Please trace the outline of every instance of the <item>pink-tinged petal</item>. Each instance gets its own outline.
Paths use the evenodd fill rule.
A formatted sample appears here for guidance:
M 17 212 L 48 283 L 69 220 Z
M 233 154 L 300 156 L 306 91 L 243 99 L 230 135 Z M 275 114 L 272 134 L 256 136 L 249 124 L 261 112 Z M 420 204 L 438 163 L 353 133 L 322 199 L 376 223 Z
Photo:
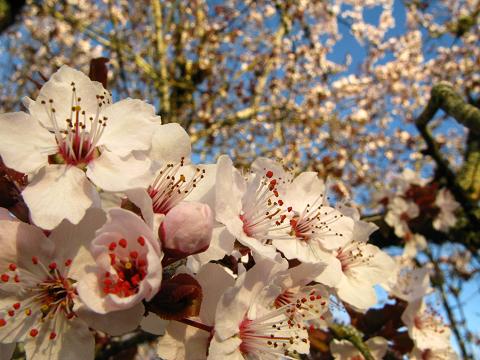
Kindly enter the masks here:
M 151 163 L 143 154 L 133 154 L 123 158 L 109 151 L 104 151 L 100 156 L 88 164 L 86 173 L 89 179 L 96 185 L 102 189 L 108 191 L 124 191 L 135 188 L 147 188 L 150 182 L 152 177 L 149 172 Z
M 161 254 L 160 244 L 157 238 L 154 237 L 152 233 L 152 229 L 137 215 L 129 211 L 119 208 L 115 209 L 111 209 L 108 213 L 108 220 L 102 227 L 98 233 L 98 237 L 104 233 L 108 234 L 110 233 L 119 234 L 128 241 L 136 242 L 139 236 L 143 236 L 146 241 L 148 241 L 158 254 Z M 97 239 L 95 246 L 92 250 L 94 256 L 98 255 L 94 249 L 99 245 L 109 244 L 109 239 L 104 242 Z
M 110 100 L 110 96 L 101 83 L 92 81 L 83 73 L 74 69 L 64 65 L 55 73 L 51 77 L 42 87 L 35 102 L 29 102 L 28 107 L 30 114 L 43 124 L 47 129 L 53 129 L 53 125 L 47 112 L 50 108 L 50 104 L 54 108 L 58 125 L 61 130 L 67 127 L 66 119 L 71 118 L 73 88 L 75 88 L 76 99 L 80 98 L 79 103 L 81 110 L 92 116 L 96 114 L 99 100 L 96 95 L 104 96 L 102 107 Z M 41 104 L 43 100 L 46 104 Z M 53 100 L 52 104 L 49 100 Z
M 101 115 L 107 118 L 106 122 L 105 131 L 99 140 L 98 145 L 103 145 L 110 151 L 121 157 L 125 157 L 134 150 L 147 150 L 151 147 L 152 135 L 160 125 L 160 117 L 155 114 L 155 110 L 153 106 L 137 99 L 125 99 L 108 106 L 103 111 Z
M 40 171 L 22 193 L 24 199 L 30 211 L 32 221 L 37 225 L 45 229 L 52 229 L 58 225 L 64 218 L 74 224 L 78 224 L 85 214 L 86 210 L 92 206 L 99 203 L 99 199 L 98 194 L 95 188 L 87 179 L 83 171 L 75 167 L 60 165 L 49 165 Z
M 108 216 L 108 221 L 102 228 L 97 231 L 97 235 L 90 246 L 96 265 L 87 269 L 87 274 L 80 279 L 77 288 L 79 296 L 83 303 L 93 311 L 103 314 L 112 311 L 124 310 L 135 306 L 143 300 L 150 300 L 159 289 L 162 278 L 162 267 L 161 262 L 163 257 L 157 237 L 152 233 L 150 228 L 135 214 L 123 209 L 110 209 Z M 124 275 L 128 272 L 129 276 Z
M 135 330 L 139 326 L 145 311 L 143 304 L 140 303 L 128 309 L 111 312 L 104 314 L 99 314 L 89 310 L 87 307 L 83 306 L 76 310 L 77 313 L 80 319 L 85 322 L 89 327 L 106 333 L 112 336 L 119 336 Z
M 191 149 L 191 144 L 189 135 L 186 132 L 178 123 L 170 123 L 163 125 L 159 125 L 154 132 L 152 140 L 152 146 L 148 156 L 152 159 L 162 164 L 170 162 L 175 163 L 180 162 L 183 157 L 186 163 L 190 162 Z
M 24 112 L 18 112 L 16 113 L 8 113 L 0 115 L 0 135 L 2 139 L 0 142 L 0 154 L 6 166 L 24 173 L 33 173 L 48 164 L 48 155 L 56 153 L 57 147 L 54 135 L 48 132 L 45 128 L 41 127 L 37 121 Z
M 54 329 L 49 329 L 45 326 L 39 330 L 38 335 L 34 338 L 30 337 L 25 343 L 25 350 L 28 359 L 38 359 L 61 360 L 65 359 L 78 360 L 87 360 L 94 359 L 94 353 L 95 343 L 93 334 L 90 331 L 86 323 L 77 318 L 68 320 L 63 317 L 59 317 L 58 322 Z M 56 337 L 51 341 L 50 337 L 52 330 L 55 331 Z

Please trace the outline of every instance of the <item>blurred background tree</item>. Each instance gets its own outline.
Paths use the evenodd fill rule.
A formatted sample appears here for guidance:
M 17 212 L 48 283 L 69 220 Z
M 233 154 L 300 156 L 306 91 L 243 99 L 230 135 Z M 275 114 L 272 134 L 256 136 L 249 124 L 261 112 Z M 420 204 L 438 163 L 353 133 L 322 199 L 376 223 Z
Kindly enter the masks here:
M 227 153 L 241 166 L 247 167 L 258 156 L 279 157 L 288 168 L 317 171 L 328 182 L 332 197 L 361 206 L 366 219 L 377 223 L 381 228 L 372 236 L 375 243 L 397 253 L 416 233 L 424 236 L 430 246 L 411 256 L 419 264 L 430 263 L 437 296 L 454 331 L 458 349 L 463 358 L 478 356 L 478 313 L 468 306 L 479 300 L 478 281 L 480 234 L 479 200 L 480 196 L 480 49 L 479 0 L 431 0 L 277 0 L 189 0 L 147 1 L 110 0 L 12 1 L 0 0 L 1 57 L 0 90 L 3 112 L 18 109 L 22 96 L 34 96 L 38 86 L 60 66 L 67 64 L 88 73 L 91 59 L 101 57 L 109 58 L 108 88 L 116 98 L 133 97 L 145 99 L 155 105 L 164 123 L 179 122 L 191 135 L 196 162 L 214 161 L 219 153 Z M 414 218 L 403 217 L 409 229 L 406 235 L 398 235 L 392 221 L 386 222 L 385 215 L 392 211 L 393 194 L 401 192 L 394 185 L 407 167 L 426 180 L 420 184 L 410 178 L 402 196 L 420 207 L 421 215 Z M 457 209 L 455 225 L 441 231 L 431 225 L 439 210 L 435 208 L 435 196 L 439 188 L 446 188 L 461 206 Z

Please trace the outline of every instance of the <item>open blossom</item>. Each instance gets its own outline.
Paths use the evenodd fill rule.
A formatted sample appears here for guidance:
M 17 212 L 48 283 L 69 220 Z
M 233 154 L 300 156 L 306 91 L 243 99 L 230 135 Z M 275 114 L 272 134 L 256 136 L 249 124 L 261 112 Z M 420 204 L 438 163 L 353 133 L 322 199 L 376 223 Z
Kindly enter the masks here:
M 411 260 L 401 257 L 395 258 L 396 264 L 396 270 L 383 286 L 390 294 L 392 296 L 396 297 L 405 301 L 410 302 L 420 299 L 433 290 L 430 285 L 430 277 L 429 275 L 430 269 L 426 266 L 419 268 L 409 261 Z
M 141 152 L 150 149 L 152 134 L 160 122 L 153 107 L 139 100 L 128 99 L 112 104 L 109 94 L 100 83 L 91 81 L 86 75 L 67 66 L 63 66 L 42 87 L 36 100 L 29 99 L 25 101 L 29 114 L 23 112 L 0 114 L 0 133 L 4 140 L 0 144 L 0 153 L 6 165 L 18 171 L 29 174 L 29 184 L 22 193 L 24 199 L 29 208 L 33 222 L 42 228 L 52 229 L 65 218 L 75 224 L 81 220 L 87 208 L 100 205 L 95 185 L 107 191 L 123 191 L 132 187 L 140 181 L 149 168 L 150 162 Z
M 75 226 L 65 220 L 47 238 L 39 228 L 2 216 L 0 220 L 0 240 L 2 251 L 0 258 L 1 277 L 0 288 L 0 342 L 5 343 L 24 342 L 27 359 L 94 359 L 94 337 L 88 327 L 92 327 L 115 334 L 133 330 L 139 322 L 123 323 L 128 314 L 123 313 L 121 318 L 111 317 L 102 319 L 93 315 L 84 309 L 76 292 L 78 281 L 85 272 L 85 268 L 94 263 L 86 247 L 93 236 L 95 231 L 105 220 L 102 210 L 90 210 L 80 224 Z
M 241 274 L 237 279 L 234 287 L 230 288 L 223 294 L 218 303 L 215 316 L 214 334 L 210 344 L 208 360 L 233 359 L 268 359 L 290 358 L 297 354 L 305 354 L 309 352 L 309 342 L 306 324 L 301 321 L 295 314 L 295 304 L 288 304 L 271 309 L 271 304 L 261 301 L 260 293 L 267 285 L 266 280 L 285 266 L 279 262 L 272 264 L 272 259 L 264 258 L 248 271 Z
M 143 222 L 140 217 L 131 212 L 121 209 L 111 209 L 108 214 L 108 220 L 103 227 L 98 230 L 95 238 L 92 242 L 90 249 L 95 260 L 96 266 L 92 266 L 79 282 L 78 289 L 78 294 L 87 307 L 96 312 L 102 314 L 134 307 L 143 309 L 142 300 L 150 300 L 157 292 L 160 286 L 162 278 L 162 268 L 161 261 L 163 256 L 157 236 L 153 234 L 152 229 Z
M 439 209 L 440 211 L 436 217 L 433 222 L 433 227 L 438 230 L 442 231 L 446 231 L 455 225 L 457 220 L 455 213 L 460 206 L 459 202 L 456 202 L 453 196 L 447 189 L 444 188 L 438 191 L 437 196 L 435 200 L 435 204 Z
M 434 350 L 446 348 L 450 346 L 450 337 L 451 333 L 449 328 L 442 320 L 439 315 L 435 313 L 432 309 L 428 308 L 423 299 L 420 299 L 409 303 L 406 309 L 402 315 L 402 320 L 408 328 L 409 336 L 414 342 L 417 348 L 421 350 Z
M 360 311 L 365 311 L 376 303 L 377 299 L 374 286 L 380 284 L 394 272 L 395 268 L 395 264 L 392 258 L 376 246 L 367 243 L 370 235 L 377 227 L 361 220 L 358 211 L 343 206 L 342 212 L 350 215 L 355 222 L 353 234 L 354 240 L 330 252 L 324 251 L 321 254 L 322 259 L 327 265 L 325 269 L 315 280 L 321 283 L 335 288 L 338 297 Z
M 417 205 L 413 202 L 397 196 L 388 204 L 388 211 L 385 218 L 386 223 L 393 227 L 396 235 L 401 238 L 402 238 L 411 232 L 408 223 L 409 220 L 416 218 L 419 214 L 419 209 Z
M 352 343 L 346 340 L 339 340 L 333 339 L 330 343 L 330 348 L 335 360 L 364 360 L 364 357 Z M 388 344 L 387 339 L 380 337 L 375 337 L 368 339 L 365 343 L 369 350 L 374 360 L 382 360 L 387 352 Z
M 277 187 L 290 178 L 279 165 L 265 159 L 257 159 L 252 166 L 253 172 L 243 176 L 234 167 L 231 160 L 226 156 L 220 156 L 217 165 L 216 192 L 216 201 L 215 205 L 216 219 L 221 223 L 225 225 L 228 230 L 240 243 L 265 256 L 271 257 L 275 256 L 275 248 L 267 243 L 279 229 L 290 227 L 287 217 L 288 209 L 283 207 L 284 203 Z
M 456 360 L 460 358 L 450 345 L 449 347 L 438 349 L 429 349 L 421 350 L 415 347 L 411 353 L 410 352 L 409 358 L 412 360 Z
M 298 176 L 290 183 L 285 186 L 285 195 L 283 199 L 286 207 L 290 209 L 289 226 L 276 230 L 272 243 L 278 249 L 289 259 L 297 259 L 301 261 L 314 263 L 320 261 L 321 250 L 333 250 L 346 244 L 352 239 L 354 220 L 329 206 L 325 197 L 325 185 L 318 177 L 317 173 L 311 172 L 304 172 Z
M 270 277 L 266 281 L 267 285 L 262 289 L 258 296 L 256 301 L 261 302 L 272 309 L 290 305 L 295 305 L 294 311 L 290 313 L 301 321 L 305 322 L 315 327 L 323 327 L 326 323 L 326 319 L 330 317 L 328 306 L 329 304 L 329 294 L 323 285 L 319 284 L 310 285 L 317 276 L 325 270 L 325 264 L 321 263 L 314 264 L 308 263 L 301 264 L 292 268 L 288 268 L 288 263 L 283 259 L 277 257 L 277 261 L 283 264 L 282 270 L 270 273 Z M 279 267 L 275 262 L 269 266 L 277 268 Z

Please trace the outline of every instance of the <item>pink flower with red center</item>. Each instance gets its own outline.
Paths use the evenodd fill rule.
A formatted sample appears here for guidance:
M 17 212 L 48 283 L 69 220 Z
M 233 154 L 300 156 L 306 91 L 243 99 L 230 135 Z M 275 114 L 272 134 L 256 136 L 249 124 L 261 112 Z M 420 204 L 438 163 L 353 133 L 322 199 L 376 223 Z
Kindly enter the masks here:
M 108 214 L 108 220 L 102 228 L 97 231 L 97 235 L 91 245 L 91 251 L 96 263 L 95 267 L 88 272 L 79 282 L 78 291 L 80 297 L 87 307 L 96 312 L 103 314 L 114 311 L 136 307 L 143 307 L 141 300 L 150 300 L 159 289 L 162 278 L 162 267 L 161 263 L 163 256 L 157 236 L 153 234 L 152 229 L 143 222 L 140 217 L 131 212 L 121 209 L 111 209 Z
M 42 228 L 52 229 L 65 219 L 75 224 L 81 220 L 87 208 L 99 205 L 99 198 L 95 185 L 106 191 L 123 191 L 132 188 L 145 180 L 144 175 L 149 171 L 150 161 L 142 154 L 151 147 L 152 132 L 161 125 L 153 107 L 139 100 L 128 99 L 112 104 L 109 93 L 99 83 L 91 81 L 87 76 L 67 66 L 62 66 L 40 90 L 36 101 L 29 99 L 25 100 L 29 114 L 23 112 L 0 114 L 0 133 L 5 140 L 0 143 L 0 154 L 6 165 L 18 171 L 28 174 L 30 182 L 22 194 L 29 208 L 33 222 Z
M 0 257 L 0 342 L 6 344 L 24 342 L 27 359 L 41 358 L 56 359 L 94 359 L 94 337 L 88 327 L 97 328 L 96 321 L 103 322 L 98 316 L 92 319 L 91 314 L 82 309 L 82 304 L 77 294 L 77 285 L 86 268 L 94 263 L 86 247 L 94 235 L 95 230 L 106 220 L 103 211 L 96 209 L 90 209 L 82 221 L 75 226 L 65 220 L 46 237 L 40 228 L 0 215 L 0 246 L 2 250 Z M 118 318 L 109 317 L 106 321 L 110 326 L 99 326 L 101 330 L 110 332 L 111 327 L 119 327 L 121 331 L 113 330 L 114 335 L 134 329 L 138 323 L 133 321 L 125 326 L 120 323 Z M 124 313 L 122 319 L 129 315 Z

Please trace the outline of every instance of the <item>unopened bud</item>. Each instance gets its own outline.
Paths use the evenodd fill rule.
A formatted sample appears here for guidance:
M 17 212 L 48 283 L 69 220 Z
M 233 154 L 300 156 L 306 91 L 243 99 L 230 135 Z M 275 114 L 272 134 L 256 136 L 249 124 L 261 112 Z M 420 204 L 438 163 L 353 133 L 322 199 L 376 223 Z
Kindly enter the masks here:
M 208 205 L 196 202 L 181 202 L 167 213 L 160 227 L 160 236 L 162 243 L 163 251 L 167 256 L 177 258 L 199 253 L 205 251 L 209 246 L 212 235 L 213 225 L 213 213 Z

